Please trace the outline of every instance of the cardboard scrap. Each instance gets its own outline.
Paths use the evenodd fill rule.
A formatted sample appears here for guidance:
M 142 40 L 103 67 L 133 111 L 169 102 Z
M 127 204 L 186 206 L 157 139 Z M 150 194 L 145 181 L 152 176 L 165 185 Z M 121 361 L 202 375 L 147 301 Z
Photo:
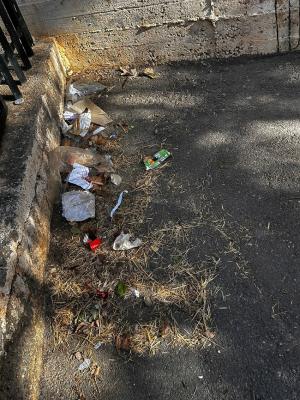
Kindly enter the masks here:
M 81 100 L 72 105 L 70 105 L 69 109 L 75 112 L 80 114 L 84 112 L 87 108 L 91 111 L 92 117 L 92 123 L 97 124 L 95 125 L 105 126 L 114 121 L 108 116 L 108 114 L 90 100 L 86 98 L 86 99 Z

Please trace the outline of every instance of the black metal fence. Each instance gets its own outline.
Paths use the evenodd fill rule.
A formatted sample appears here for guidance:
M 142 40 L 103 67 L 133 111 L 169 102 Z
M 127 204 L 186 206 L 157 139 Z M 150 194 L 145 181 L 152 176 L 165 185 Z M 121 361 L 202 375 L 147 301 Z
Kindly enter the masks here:
M 31 68 L 31 63 L 30 58 L 33 54 L 33 39 L 17 4 L 16 0 L 0 0 L 0 17 L 2 22 L 0 28 L 0 43 L 1 47 L 0 54 L 0 67 L 1 83 L 9 86 L 11 92 L 16 104 L 19 104 L 23 102 L 22 94 L 19 86 L 26 81 L 25 71 Z M 6 108 L 3 99 L 0 94 L 0 119 L 2 119 L 2 114 Z

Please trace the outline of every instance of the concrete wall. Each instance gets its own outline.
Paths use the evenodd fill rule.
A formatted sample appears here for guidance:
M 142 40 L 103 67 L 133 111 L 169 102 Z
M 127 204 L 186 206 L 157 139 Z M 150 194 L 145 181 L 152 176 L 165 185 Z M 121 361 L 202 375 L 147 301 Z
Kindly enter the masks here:
M 118 65 L 131 64 L 158 63 L 173 60 L 236 56 L 246 54 L 268 54 L 297 48 L 299 39 L 299 0 L 125 0 L 19 0 L 20 5 L 34 35 L 55 35 L 59 43 L 65 47 L 67 54 L 72 60 L 73 68 L 77 68 L 110 64 Z

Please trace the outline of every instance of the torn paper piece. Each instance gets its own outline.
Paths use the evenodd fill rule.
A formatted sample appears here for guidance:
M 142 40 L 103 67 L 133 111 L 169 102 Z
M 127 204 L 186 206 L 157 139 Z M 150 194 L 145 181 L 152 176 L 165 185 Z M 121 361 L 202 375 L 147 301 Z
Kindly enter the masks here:
M 92 188 L 93 187 L 92 183 L 88 182 L 86 179 L 89 175 L 89 168 L 77 163 L 73 163 L 73 169 L 67 178 L 67 182 L 68 182 L 81 187 L 83 189 L 88 190 Z

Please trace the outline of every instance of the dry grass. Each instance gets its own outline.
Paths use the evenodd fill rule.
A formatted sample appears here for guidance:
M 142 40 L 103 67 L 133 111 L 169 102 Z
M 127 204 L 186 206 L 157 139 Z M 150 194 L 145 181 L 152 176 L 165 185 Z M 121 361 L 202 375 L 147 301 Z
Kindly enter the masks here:
M 213 339 L 214 335 L 211 329 L 211 311 L 210 302 L 217 288 L 212 284 L 220 264 L 220 256 L 211 254 L 193 265 L 189 259 L 189 252 L 193 250 L 192 239 L 195 231 L 209 226 L 213 233 L 224 241 L 223 254 L 233 256 L 238 267 L 246 274 L 245 266 L 238 243 L 232 234 L 233 229 L 224 218 L 218 218 L 210 213 L 207 206 L 208 202 L 203 198 L 204 207 L 200 211 L 196 206 L 193 219 L 181 223 L 169 222 L 148 230 L 147 211 L 153 199 L 153 195 L 161 190 L 161 178 L 169 164 L 158 170 L 147 173 L 141 169 L 134 170 L 141 160 L 142 155 L 127 156 L 118 145 L 114 149 L 114 163 L 117 171 L 135 171 L 126 184 L 130 194 L 124 201 L 112 223 L 108 217 L 107 204 L 113 204 L 120 189 L 115 189 L 114 193 L 105 187 L 97 194 L 97 219 L 88 224 L 76 224 L 83 231 L 89 225 L 99 228 L 105 240 L 95 255 L 82 245 L 82 234 L 72 234 L 71 226 L 66 226 L 52 237 L 52 247 L 62 247 L 64 254 L 63 261 L 53 262 L 49 266 L 48 280 L 52 290 L 54 339 L 57 346 L 66 343 L 69 335 L 76 335 L 84 344 L 93 345 L 98 342 L 105 343 L 115 343 L 117 349 L 140 353 L 154 354 L 168 347 L 200 347 Z M 111 245 L 114 239 L 123 230 L 137 234 L 144 242 L 140 248 L 124 252 L 113 251 Z M 119 282 L 125 282 L 127 289 L 125 296 L 121 298 L 114 290 Z M 168 181 L 172 191 L 180 190 L 180 186 L 175 177 L 168 173 Z M 237 237 L 241 235 L 247 238 L 248 232 L 238 226 Z M 108 293 L 108 299 L 99 299 L 99 293 Z M 139 292 L 138 298 L 133 295 L 133 289 Z M 107 146 L 102 149 L 108 150 Z
M 167 347 L 199 347 L 212 339 L 209 335 L 211 322 L 210 301 L 212 293 L 212 282 L 216 274 L 218 259 L 201 260 L 198 265 L 192 264 L 188 261 L 189 243 L 193 230 L 204 225 L 203 217 L 199 216 L 190 223 L 174 224 L 169 222 L 147 232 L 147 212 L 154 192 L 159 191 L 161 175 L 165 172 L 163 168 L 149 173 L 138 171 L 135 179 L 130 181 L 130 200 L 126 198 L 112 224 L 107 218 L 106 202 L 114 203 L 115 195 L 104 189 L 99 195 L 99 211 L 97 219 L 90 224 L 101 229 L 106 239 L 95 255 L 82 245 L 82 234 L 72 234 L 70 225 L 53 235 L 52 246 L 62 247 L 64 254 L 63 261 L 59 260 L 49 265 L 48 281 L 52 290 L 54 339 L 57 346 L 65 343 L 70 335 L 75 335 L 88 345 L 99 343 L 114 343 L 118 349 L 141 353 L 153 354 Z M 116 235 L 124 229 L 134 233 L 142 231 L 143 244 L 140 248 L 124 252 L 113 252 L 111 245 Z M 128 157 L 120 151 L 114 159 L 117 170 L 129 169 L 140 161 L 142 156 Z M 124 299 L 114 291 L 119 282 L 125 282 L 127 289 Z M 108 299 L 99 299 L 99 291 L 108 293 Z M 87 224 L 78 224 L 77 228 L 85 229 Z M 133 288 L 139 292 L 138 298 L 133 295 Z

